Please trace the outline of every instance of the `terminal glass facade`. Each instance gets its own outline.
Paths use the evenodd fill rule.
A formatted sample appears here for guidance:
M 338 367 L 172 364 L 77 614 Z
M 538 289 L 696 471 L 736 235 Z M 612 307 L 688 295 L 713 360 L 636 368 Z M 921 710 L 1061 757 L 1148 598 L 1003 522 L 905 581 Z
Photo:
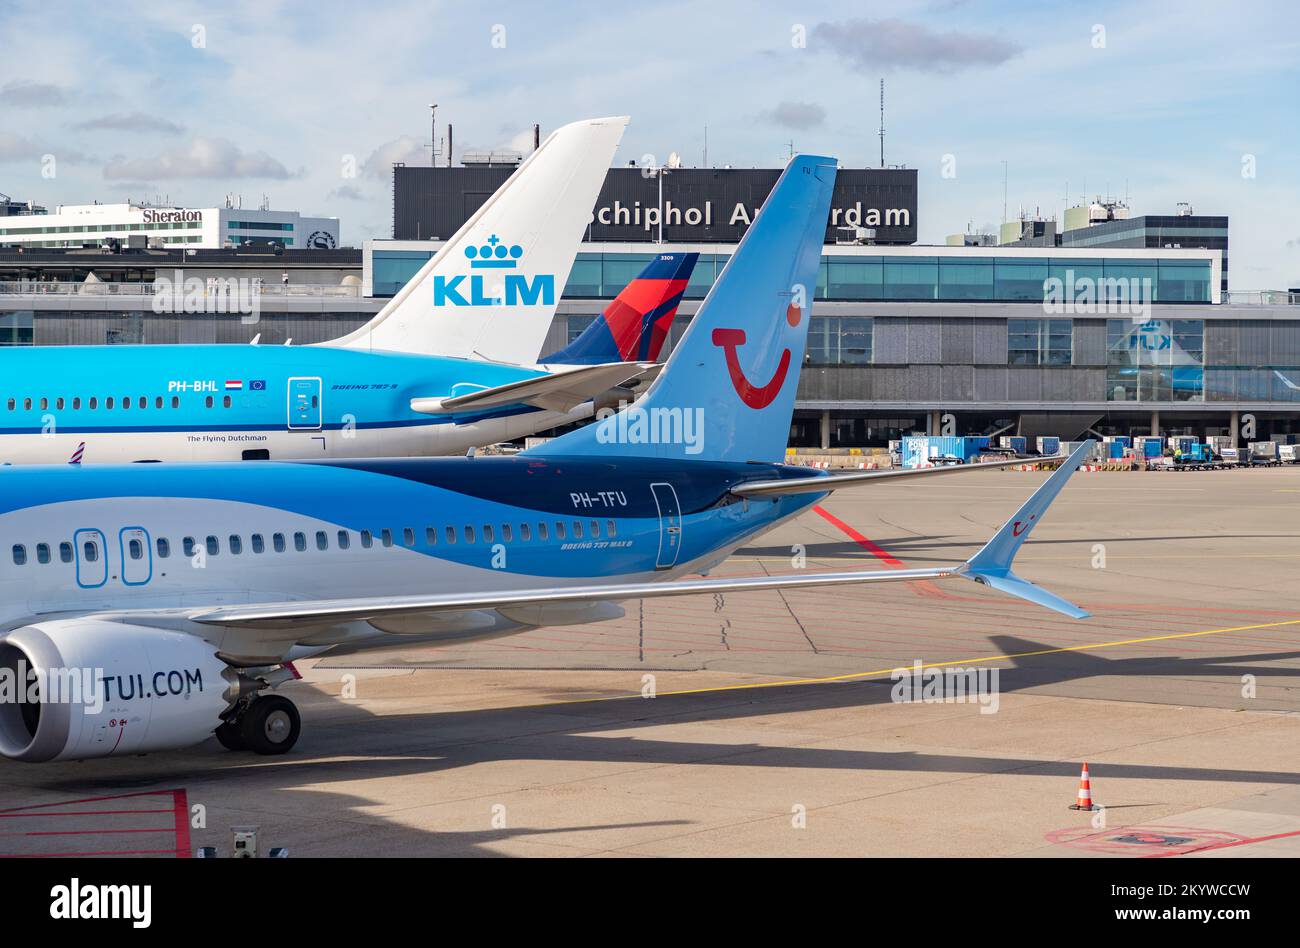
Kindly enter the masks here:
M 815 299 L 829 301 L 1040 302 L 1048 299 L 1050 290 L 1075 300 L 1088 288 L 1098 302 L 1142 300 L 1147 302 L 1210 303 L 1212 264 L 1205 260 L 1028 257 L 846 255 L 829 251 L 822 257 Z M 655 256 L 651 254 L 579 252 L 562 295 L 570 299 L 613 299 Z M 393 296 L 431 255 L 431 251 L 374 250 L 372 257 L 373 296 Z M 688 299 L 703 299 L 724 267 L 730 254 L 701 253 L 684 295 Z
M 1201 303 L 1211 302 L 1211 264 L 1204 260 L 1078 258 L 867 256 L 829 254 L 823 255 L 815 298 L 829 301 L 1042 302 L 1054 285 L 1075 299 L 1089 285 L 1096 301 L 1128 300 Z M 612 298 L 654 257 L 650 254 L 580 253 L 563 294 L 569 298 Z M 685 293 L 687 299 L 703 299 L 730 257 L 725 254 L 701 254 Z M 379 273 L 381 252 L 375 251 L 374 271 Z
M 1108 319 L 1107 324 L 1107 401 L 1199 401 L 1204 399 L 1204 320 Z

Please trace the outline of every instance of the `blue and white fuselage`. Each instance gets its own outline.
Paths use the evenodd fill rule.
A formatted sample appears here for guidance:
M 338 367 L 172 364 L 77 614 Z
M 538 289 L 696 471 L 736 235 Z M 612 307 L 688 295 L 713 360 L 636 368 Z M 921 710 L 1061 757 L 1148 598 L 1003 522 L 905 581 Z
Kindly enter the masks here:
M 7 350 L 3 355 L 4 378 L 0 382 L 0 464 L 65 463 L 83 441 L 87 446 L 87 463 L 133 462 L 143 460 L 239 460 L 245 457 L 296 458 L 463 454 L 470 447 L 507 440 L 590 415 L 590 403 L 571 412 L 544 411 L 526 403 L 432 414 L 413 411 L 411 400 L 433 396 L 452 397 L 547 375 L 542 369 L 455 358 L 325 347 L 146 345 L 113 347 L 44 347 Z
M 182 610 L 197 604 L 230 604 L 395 596 L 446 590 L 544 590 L 578 583 L 647 582 L 705 571 L 740 544 L 818 501 L 821 493 L 746 500 L 729 493 L 742 482 L 809 476 L 812 472 L 783 466 L 700 462 L 687 468 L 669 461 L 513 457 L 341 461 L 195 466 L 16 467 L 0 471 L 0 631 L 23 625 L 37 615 Z M 297 643 L 320 646 L 378 635 L 380 630 L 457 638 L 617 614 L 605 603 L 597 616 L 587 608 L 479 611 L 296 631 Z M 227 646 L 223 650 L 250 664 L 260 660 L 256 649 Z

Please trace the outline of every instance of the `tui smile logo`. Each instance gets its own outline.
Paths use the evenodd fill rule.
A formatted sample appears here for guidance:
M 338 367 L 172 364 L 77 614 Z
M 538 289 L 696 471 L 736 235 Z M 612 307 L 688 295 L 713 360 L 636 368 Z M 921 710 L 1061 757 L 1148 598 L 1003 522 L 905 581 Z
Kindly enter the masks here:
M 554 274 L 539 274 L 531 278 L 524 274 L 507 272 L 495 277 L 477 272 L 450 276 L 435 274 L 433 278 L 434 306 L 483 306 L 554 305 L 556 299 Z M 472 271 L 507 271 L 516 269 L 524 253 L 521 244 L 505 244 L 495 233 L 481 245 L 469 245 L 463 249 Z M 484 281 L 491 278 L 491 285 Z
M 729 374 L 734 388 L 743 402 L 752 409 L 761 410 L 771 404 L 779 393 L 785 381 L 792 359 L 792 354 L 789 348 L 784 349 L 772 378 L 766 384 L 756 385 L 750 381 L 740 364 L 738 348 L 746 343 L 746 333 L 740 329 L 716 328 L 710 337 L 713 344 L 723 349 Z M 786 311 L 786 319 L 791 327 L 798 327 L 802 316 L 799 306 L 791 302 Z

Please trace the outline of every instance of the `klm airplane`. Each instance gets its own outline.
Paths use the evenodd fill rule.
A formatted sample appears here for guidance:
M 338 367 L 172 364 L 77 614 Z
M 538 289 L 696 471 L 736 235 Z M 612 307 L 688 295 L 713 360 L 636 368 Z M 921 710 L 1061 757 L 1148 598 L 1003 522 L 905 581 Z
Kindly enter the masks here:
M 468 448 L 521 437 L 591 415 L 594 398 L 651 369 L 697 255 L 671 254 L 658 258 L 572 347 L 537 362 L 565 280 L 627 120 L 616 118 L 577 122 L 554 132 L 371 322 L 341 339 L 315 346 L 203 345 L 11 348 L 0 351 L 0 464 L 316 458 L 463 454 Z
M 452 642 L 510 635 L 537 626 L 593 622 L 622 615 L 621 601 L 649 597 L 956 578 L 973 581 L 1081 619 L 1087 613 L 1014 574 L 1012 559 L 1077 466 L 1086 444 L 1064 462 L 976 555 L 960 564 L 912 569 L 698 580 L 740 546 L 807 510 L 835 489 L 903 477 L 956 476 L 970 467 L 831 474 L 782 465 L 836 166 L 830 157 L 795 156 L 661 373 L 639 403 L 518 456 L 207 464 L 15 467 L 0 470 L 0 690 L 0 755 L 31 762 L 129 755 L 184 747 L 214 734 L 227 748 L 284 754 L 300 736 L 300 714 L 274 687 L 295 676 L 291 662 L 342 645 L 362 648 L 401 641 Z

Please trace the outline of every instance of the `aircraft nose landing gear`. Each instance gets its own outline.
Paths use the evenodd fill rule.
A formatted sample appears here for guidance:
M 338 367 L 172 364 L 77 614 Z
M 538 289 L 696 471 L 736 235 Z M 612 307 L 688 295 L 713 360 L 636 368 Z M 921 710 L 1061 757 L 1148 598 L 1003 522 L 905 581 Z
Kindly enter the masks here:
M 215 735 L 221 744 L 229 750 L 250 750 L 261 755 L 275 755 L 287 753 L 295 745 L 301 731 L 301 719 L 296 706 L 288 699 L 279 695 L 264 695 L 255 697 L 234 716 L 215 729 Z

